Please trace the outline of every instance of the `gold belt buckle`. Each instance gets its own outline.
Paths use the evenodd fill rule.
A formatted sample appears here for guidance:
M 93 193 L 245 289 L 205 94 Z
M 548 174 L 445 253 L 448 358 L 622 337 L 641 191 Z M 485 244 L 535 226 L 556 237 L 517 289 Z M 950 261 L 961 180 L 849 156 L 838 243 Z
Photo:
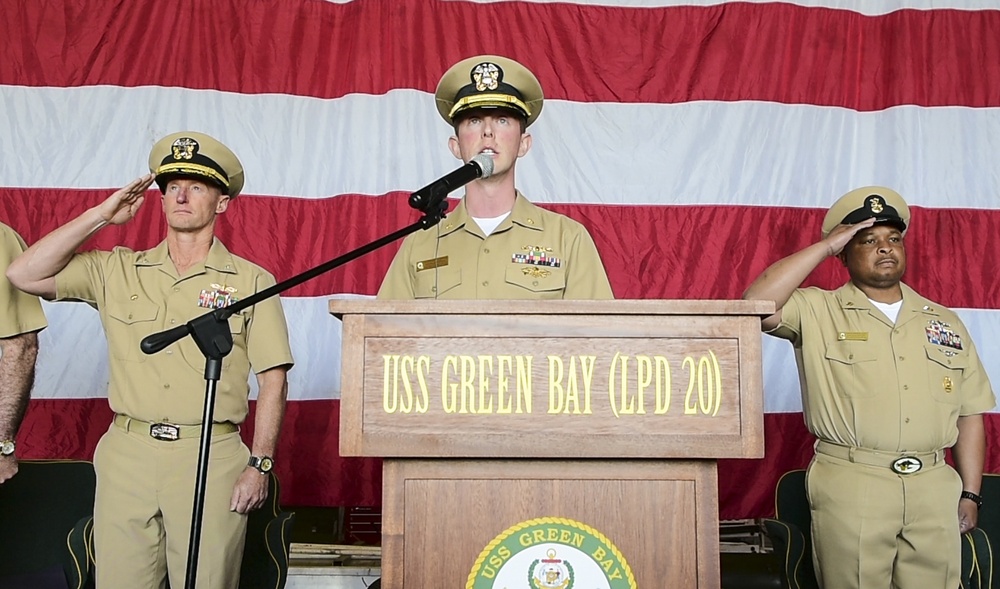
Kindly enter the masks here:
M 150 436 L 155 439 L 163 441 L 175 441 L 179 439 L 179 426 L 167 423 L 155 423 L 150 425 Z
M 890 467 L 893 472 L 904 475 L 916 473 L 922 469 L 923 465 L 922 461 L 916 457 L 912 456 L 904 456 L 893 461 Z

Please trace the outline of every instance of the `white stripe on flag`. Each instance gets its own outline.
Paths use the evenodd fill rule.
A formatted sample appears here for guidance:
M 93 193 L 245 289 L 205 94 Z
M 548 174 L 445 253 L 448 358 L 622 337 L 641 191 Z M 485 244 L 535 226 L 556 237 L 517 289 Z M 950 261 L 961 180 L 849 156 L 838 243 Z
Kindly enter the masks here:
M 876 112 L 858 112 L 842 108 L 757 102 L 696 102 L 677 104 L 612 104 L 548 100 L 545 115 L 531 129 L 535 147 L 518 165 L 518 185 L 535 202 L 630 204 L 706 204 L 827 207 L 832 198 L 858 186 L 877 184 L 895 187 L 913 205 L 929 207 L 999 208 L 1000 180 L 995 161 L 1000 149 L 1000 108 L 922 107 L 904 106 Z M 356 94 L 329 100 L 278 94 L 253 95 L 159 87 L 127 88 L 105 86 L 61 89 L 0 86 L 0 105 L 19 116 L 0 117 L 0 149 L 9 156 L 0 159 L 0 185 L 24 187 L 112 188 L 145 172 L 149 147 L 160 137 L 178 129 L 199 129 L 234 146 L 246 169 L 248 194 L 318 198 L 354 193 L 375 195 L 416 189 L 459 166 L 446 148 L 451 129 L 436 115 L 430 93 L 401 89 L 378 96 Z

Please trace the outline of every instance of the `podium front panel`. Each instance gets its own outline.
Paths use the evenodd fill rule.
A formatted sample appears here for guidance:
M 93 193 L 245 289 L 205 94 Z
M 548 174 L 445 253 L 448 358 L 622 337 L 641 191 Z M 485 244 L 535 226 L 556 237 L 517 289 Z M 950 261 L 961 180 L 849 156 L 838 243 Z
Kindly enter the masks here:
M 759 318 L 755 316 L 595 314 L 545 315 L 525 311 L 519 314 L 370 314 L 345 316 L 341 454 L 393 457 L 670 458 L 760 457 L 763 453 Z
M 616 586 L 633 586 L 623 582 L 632 579 L 635 587 L 719 587 L 717 496 L 714 461 L 550 461 L 540 460 L 494 461 L 390 459 L 385 462 L 383 512 L 383 547 L 382 580 L 384 588 L 493 586 L 498 576 L 507 573 L 523 581 L 517 586 L 527 586 L 531 558 L 515 561 L 516 550 L 564 534 L 570 521 L 584 531 L 579 536 L 598 535 L 604 539 L 601 559 L 606 577 L 623 581 Z M 575 568 L 575 587 L 603 586 L 587 576 L 587 558 L 553 545 L 552 558 L 566 558 Z M 509 531 L 513 551 L 489 550 L 503 532 Z M 581 538 L 580 546 L 591 556 L 597 551 L 585 546 Z

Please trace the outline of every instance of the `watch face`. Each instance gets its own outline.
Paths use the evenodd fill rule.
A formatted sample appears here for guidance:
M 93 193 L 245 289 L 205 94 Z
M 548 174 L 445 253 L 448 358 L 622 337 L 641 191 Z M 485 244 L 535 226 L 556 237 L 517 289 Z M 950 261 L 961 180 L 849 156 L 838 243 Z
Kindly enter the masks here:
M 5 456 L 13 454 L 15 450 L 15 442 L 8 440 L 0 442 L 0 454 Z
M 260 461 L 259 469 L 263 472 L 270 472 L 273 467 L 273 460 L 269 457 L 263 457 Z

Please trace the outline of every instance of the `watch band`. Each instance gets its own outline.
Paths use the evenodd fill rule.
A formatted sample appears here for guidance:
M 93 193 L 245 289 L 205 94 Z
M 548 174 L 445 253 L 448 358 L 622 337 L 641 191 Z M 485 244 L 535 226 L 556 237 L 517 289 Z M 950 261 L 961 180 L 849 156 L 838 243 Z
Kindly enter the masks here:
M 961 493 L 961 499 L 968 499 L 976 503 L 978 508 L 981 508 L 983 504 L 983 501 L 981 496 L 970 491 L 964 490 Z
M 255 468 L 262 474 L 266 474 L 272 471 L 274 466 L 274 462 L 272 458 L 268 456 L 260 456 L 260 457 L 251 455 L 248 461 L 248 466 Z

